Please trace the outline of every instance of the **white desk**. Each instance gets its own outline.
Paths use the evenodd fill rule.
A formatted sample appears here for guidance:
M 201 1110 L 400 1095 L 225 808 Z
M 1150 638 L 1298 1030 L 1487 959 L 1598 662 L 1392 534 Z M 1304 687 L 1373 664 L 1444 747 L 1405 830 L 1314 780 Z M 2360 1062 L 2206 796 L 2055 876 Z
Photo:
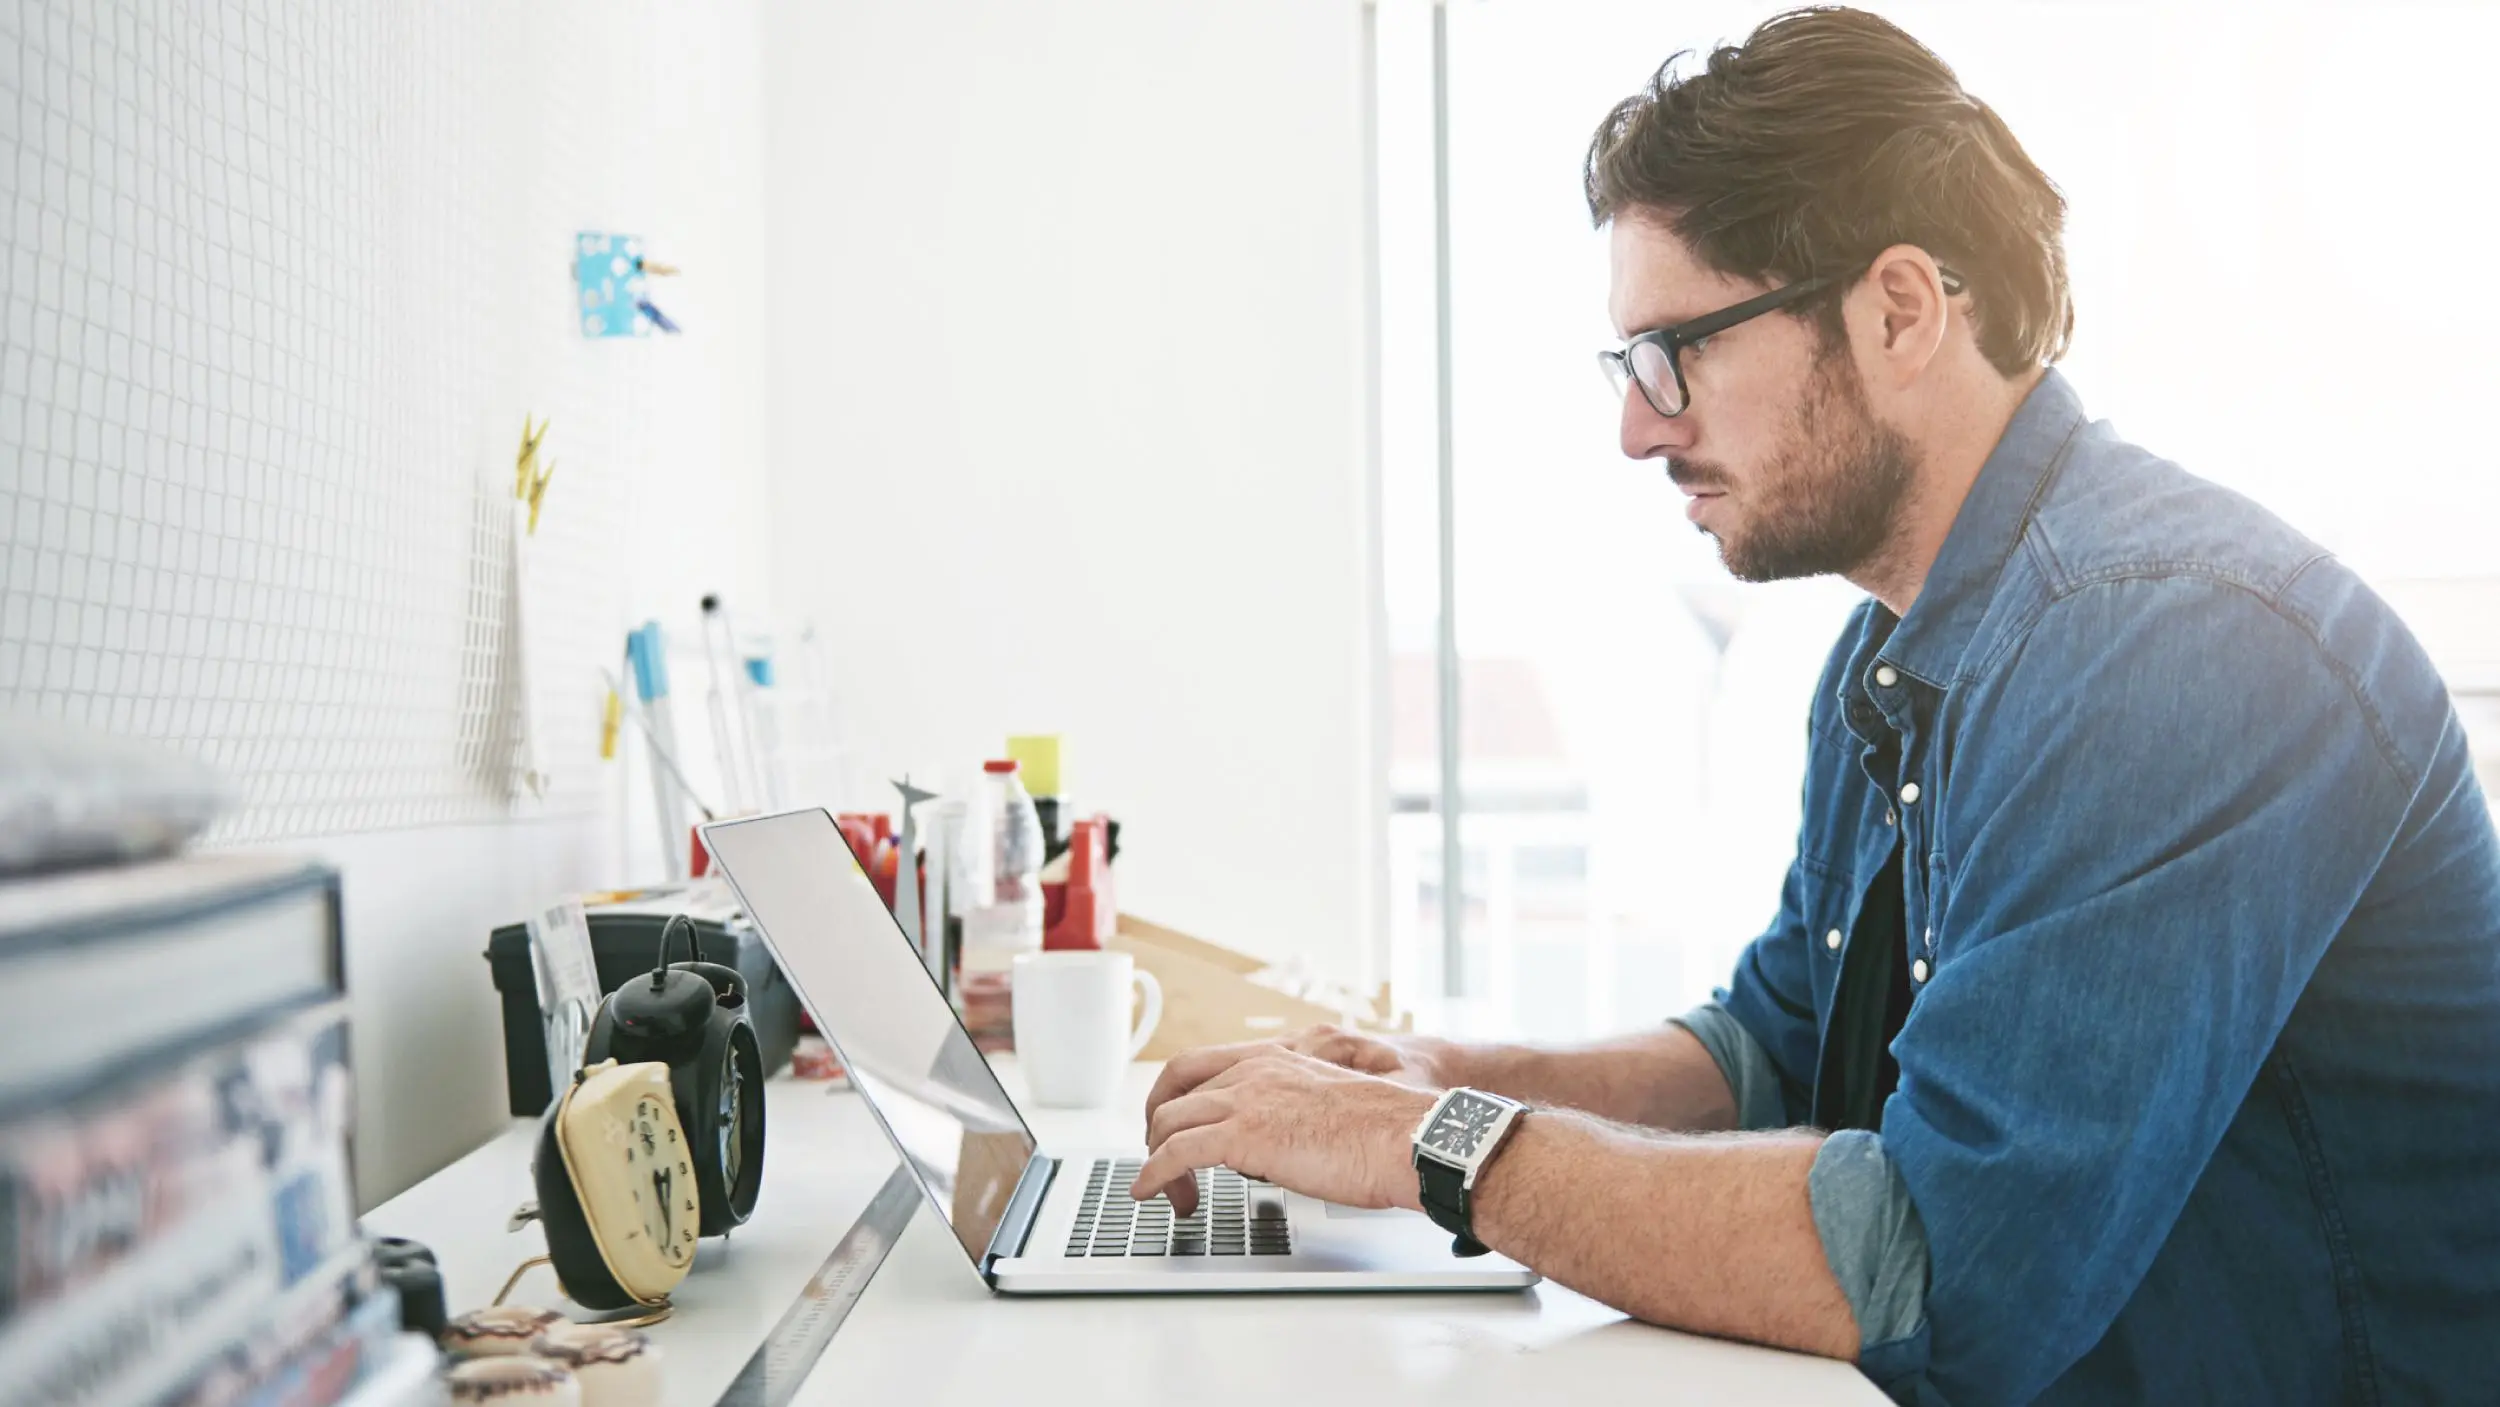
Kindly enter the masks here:
M 1848 1365 L 1652 1329 L 1549 1282 L 1523 1294 L 1309 1295 L 1012 1299 L 989 1293 L 936 1215 L 923 1204 L 799 1395 L 798 1407 L 897 1402 L 993 1407 L 1001 1401 L 1254 1404 L 1258 1407 L 1590 1401 L 1882 1404 L 1884 1398 Z M 651 1331 L 667 1354 L 670 1402 L 709 1407 L 885 1180 L 896 1160 L 855 1095 L 779 1079 L 769 1089 L 766 1178 L 756 1218 L 723 1244 L 707 1241 L 668 1321 Z M 504 1232 L 511 1209 L 529 1197 L 534 1120 L 513 1129 L 365 1217 L 376 1234 L 408 1236 L 436 1249 L 453 1314 L 486 1303 L 515 1264 L 544 1250 L 540 1231 Z M 1027 1111 L 1045 1146 L 1116 1146 L 1142 1142 L 1142 1104 L 1154 1067 L 1137 1066 L 1124 1100 L 1110 1111 Z M 535 1268 L 512 1296 L 520 1303 L 558 1303 L 553 1273 Z M 998 1062 L 1011 1093 L 1024 1097 L 1012 1059 Z

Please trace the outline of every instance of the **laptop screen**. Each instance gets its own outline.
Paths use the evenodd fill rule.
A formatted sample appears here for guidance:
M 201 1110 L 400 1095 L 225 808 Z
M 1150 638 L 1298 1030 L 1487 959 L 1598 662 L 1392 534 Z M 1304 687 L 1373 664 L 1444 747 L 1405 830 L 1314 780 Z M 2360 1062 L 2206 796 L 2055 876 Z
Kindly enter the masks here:
M 975 1262 L 980 1262 L 1036 1146 L 1031 1133 L 825 810 L 809 810 L 706 826 L 705 841 L 808 1011 L 838 1052 L 850 1077 Z

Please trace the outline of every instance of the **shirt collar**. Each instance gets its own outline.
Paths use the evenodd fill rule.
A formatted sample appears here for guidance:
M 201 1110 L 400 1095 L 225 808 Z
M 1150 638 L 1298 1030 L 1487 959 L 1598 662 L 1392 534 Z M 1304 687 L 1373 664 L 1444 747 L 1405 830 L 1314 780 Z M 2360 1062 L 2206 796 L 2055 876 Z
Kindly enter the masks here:
M 2083 417 L 2081 402 L 2060 372 L 2050 367 L 2023 400 L 1972 485 L 1910 611 L 1891 633 L 1878 658 L 1940 690 L 1949 684 L 1988 606 L 2005 564 Z

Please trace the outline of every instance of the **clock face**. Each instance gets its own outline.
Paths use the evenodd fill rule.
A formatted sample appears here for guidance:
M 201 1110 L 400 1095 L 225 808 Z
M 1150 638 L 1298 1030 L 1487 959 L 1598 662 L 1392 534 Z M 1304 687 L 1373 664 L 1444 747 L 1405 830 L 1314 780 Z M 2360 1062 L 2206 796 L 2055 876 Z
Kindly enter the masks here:
M 578 1200 L 600 1271 L 629 1299 L 647 1305 L 660 1303 L 690 1269 L 700 1231 L 700 1193 L 666 1064 L 650 1061 L 621 1066 L 610 1060 L 585 1071 L 558 1106 L 551 1124 L 569 1194 Z M 577 1265 L 569 1274 L 591 1274 L 590 1268 Z
M 658 1095 L 644 1094 L 637 1098 L 626 1120 L 625 1148 L 629 1185 L 644 1235 L 668 1264 L 681 1267 L 692 1262 L 699 1222 L 695 1180 L 673 1111 Z
M 1459 1162 L 1471 1161 L 1504 1111 L 1504 1106 L 1485 1100 L 1461 1096 L 1449 1101 L 1426 1131 L 1422 1140 L 1426 1147 Z

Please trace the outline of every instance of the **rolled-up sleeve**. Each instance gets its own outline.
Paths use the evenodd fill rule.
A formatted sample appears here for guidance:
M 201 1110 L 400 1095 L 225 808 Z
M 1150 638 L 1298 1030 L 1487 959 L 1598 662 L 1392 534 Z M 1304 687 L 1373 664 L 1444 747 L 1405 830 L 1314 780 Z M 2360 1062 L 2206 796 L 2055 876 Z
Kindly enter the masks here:
M 1695 1036 L 1714 1060 L 1728 1085 L 1737 1111 L 1737 1128 L 1743 1132 L 1782 1128 L 1789 1126 L 1779 1073 L 1757 1041 L 1721 1004 L 1714 1000 L 1670 1020 Z
M 1901 1076 L 1881 1118 L 1882 1149 L 1916 1206 L 1930 1254 L 1925 1361 L 1888 1364 L 1885 1386 L 1902 1401 L 2019 1402 L 2036 1396 L 2101 1338 L 2149 1269 L 2321 958 L 2389 845 L 2416 782 L 2350 675 L 2319 645 L 2319 625 L 2228 582 L 2178 576 L 2101 581 L 2058 600 L 2005 661 L 1954 693 L 1958 736 L 2010 740 L 1957 757 L 1934 813 L 1953 859 L 1935 910 L 1937 964 L 1893 1046 Z
M 1923 1363 L 1928 1251 L 1916 1208 L 1876 1133 L 1849 1129 L 1830 1136 L 1819 1151 L 1808 1180 L 1812 1213 L 1829 1266 L 1849 1303 L 1862 1340 L 1861 1365 L 1880 1381 L 1890 1363 Z M 1738 1129 L 1753 1132 L 1787 1126 L 1777 1070 L 1747 1029 L 1714 1000 L 1672 1020 L 1700 1040 L 1728 1082 L 1738 1110 Z

